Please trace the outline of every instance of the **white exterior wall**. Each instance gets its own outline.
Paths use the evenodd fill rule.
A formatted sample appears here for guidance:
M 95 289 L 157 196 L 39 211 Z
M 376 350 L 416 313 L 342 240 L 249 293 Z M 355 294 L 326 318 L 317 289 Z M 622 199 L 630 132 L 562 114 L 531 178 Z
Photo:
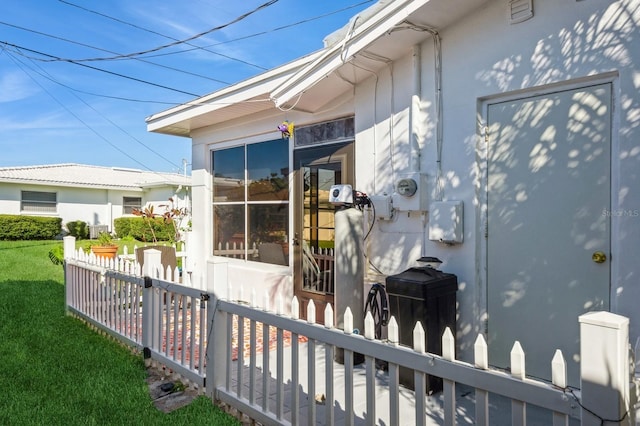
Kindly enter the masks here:
M 612 2 L 603 0 L 534 0 L 534 18 L 512 26 L 508 21 L 508 2 L 494 1 L 448 28 L 439 29 L 442 40 L 442 69 L 443 123 L 442 174 L 444 178 L 444 199 L 464 201 L 464 244 L 451 246 L 429 241 L 426 234 L 426 215 L 402 212 L 394 221 L 379 223 L 369 237 L 367 252 L 372 262 L 386 274 L 396 274 L 412 266 L 420 256 L 436 256 L 443 261 L 442 270 L 456 274 L 459 282 L 457 335 L 459 356 L 471 360 L 474 337 L 483 329 L 486 302 L 484 239 L 481 234 L 482 201 L 486 195 L 481 188 L 483 154 L 478 150 L 485 100 L 548 89 L 569 82 L 582 84 L 602 78 L 612 81 L 614 90 L 612 152 L 612 212 L 631 213 L 612 216 L 611 311 L 630 317 L 630 334 L 633 342 L 640 333 L 640 316 L 634 308 L 640 297 L 637 256 L 640 237 L 639 145 L 640 137 L 640 9 L 637 1 Z M 226 293 L 227 283 L 233 288 L 253 282 L 274 296 L 278 291 L 287 301 L 292 294 L 291 269 L 213 258 L 211 243 L 212 208 L 211 203 L 210 148 L 241 142 L 267 140 L 279 136 L 274 127 L 285 118 L 301 126 L 355 113 L 356 137 L 356 188 L 372 195 L 392 194 L 395 180 L 404 172 L 419 171 L 428 175 L 428 195 L 433 198 L 436 172 L 436 123 L 433 43 L 429 38 L 421 46 L 421 96 L 417 144 L 412 142 L 410 132 L 410 108 L 413 84 L 412 46 L 406 46 L 406 55 L 355 88 L 355 100 L 321 116 L 291 112 L 251 118 L 251 122 L 241 120 L 199 130 L 193 134 L 194 206 L 193 219 L 195 246 L 204 248 L 194 259 L 204 284 L 210 277 L 218 291 Z M 213 270 L 225 270 L 214 281 Z
M 167 187 L 159 188 L 154 188 L 144 192 L 140 191 L 127 191 L 108 189 L 101 189 L 66 187 L 4 183 L 0 183 L 0 214 L 25 215 L 38 215 L 56 217 L 61 217 L 63 227 L 70 221 L 82 220 L 91 225 L 108 225 L 110 231 L 114 231 L 113 220 L 123 216 L 123 197 L 138 197 L 142 199 L 142 206 L 148 201 L 167 201 L 171 197 L 175 197 L 174 188 Z M 53 192 L 57 193 L 57 213 L 38 214 L 31 212 L 24 212 L 20 211 L 21 201 L 21 194 L 23 190 L 32 191 Z M 181 197 L 185 197 L 183 190 Z
M 458 305 L 458 344 L 462 356 L 468 358 L 472 355 L 473 340 L 483 326 L 482 319 L 486 311 L 486 294 L 480 206 L 485 193 L 477 188 L 482 161 L 478 161 L 479 121 L 483 119 L 482 100 L 533 88 L 547 88 L 552 85 L 600 78 L 613 79 L 614 91 L 612 153 L 612 212 L 620 212 L 621 216 L 612 215 L 611 311 L 631 317 L 631 334 L 633 342 L 640 332 L 640 321 L 635 301 L 640 299 L 639 271 L 636 258 L 640 233 L 639 149 L 640 87 L 640 10 L 637 2 L 582 1 L 535 0 L 535 17 L 515 26 L 507 23 L 507 2 L 494 2 L 453 26 L 441 31 L 443 64 L 443 135 L 442 166 L 445 200 L 462 200 L 464 204 L 464 244 L 449 246 L 427 240 L 421 217 L 400 216 L 396 222 L 383 224 L 372 233 L 369 249 L 372 261 L 385 273 L 394 274 L 403 270 L 421 255 L 435 256 L 443 260 L 442 270 L 456 274 L 459 280 Z M 356 103 L 356 130 L 357 186 L 373 195 L 393 192 L 393 182 L 402 171 L 411 170 L 411 146 L 408 141 L 409 98 L 411 94 L 411 55 L 409 51 L 407 56 L 373 79 L 357 88 Z M 422 44 L 422 78 L 423 134 L 420 169 L 429 176 L 429 190 L 432 197 L 436 169 L 435 112 L 433 44 L 430 39 Z M 368 164 L 375 164 L 373 175 Z M 635 39 L 632 45 L 626 37 Z

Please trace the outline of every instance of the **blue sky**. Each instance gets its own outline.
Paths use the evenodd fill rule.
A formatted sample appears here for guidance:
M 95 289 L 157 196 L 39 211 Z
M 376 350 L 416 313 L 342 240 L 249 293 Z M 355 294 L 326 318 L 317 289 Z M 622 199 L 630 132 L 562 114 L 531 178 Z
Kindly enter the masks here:
M 0 167 L 64 163 L 68 162 L 182 173 L 183 159 L 190 161 L 191 139 L 148 133 L 144 119 L 153 114 L 222 88 L 322 48 L 322 38 L 348 23 L 350 17 L 373 4 L 374 0 L 249 0 L 239 1 L 217 0 L 111 0 L 99 2 L 84 0 L 4 0 L 0 22 Z M 184 43 L 157 49 L 205 32 L 208 34 Z M 129 58 L 114 57 L 149 51 Z

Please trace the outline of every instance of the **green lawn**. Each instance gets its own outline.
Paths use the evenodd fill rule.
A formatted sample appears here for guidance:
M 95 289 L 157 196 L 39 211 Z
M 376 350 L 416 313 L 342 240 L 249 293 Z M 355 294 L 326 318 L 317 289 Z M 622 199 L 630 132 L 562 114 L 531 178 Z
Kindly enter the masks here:
M 117 343 L 90 330 L 84 323 L 65 314 L 63 267 L 53 265 L 47 255 L 52 246 L 61 243 L 33 241 L 15 242 L 0 241 L 0 381 L 0 425 L 209 425 L 235 425 L 240 423 L 222 412 L 206 397 L 200 397 L 186 407 L 165 415 L 154 407 L 145 382 L 146 372 L 142 358 Z

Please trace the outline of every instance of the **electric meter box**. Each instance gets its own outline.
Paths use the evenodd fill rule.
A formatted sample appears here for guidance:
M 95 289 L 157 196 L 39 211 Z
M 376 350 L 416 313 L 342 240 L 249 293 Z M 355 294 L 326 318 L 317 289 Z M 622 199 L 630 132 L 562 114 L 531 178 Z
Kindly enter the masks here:
M 435 201 L 430 204 L 429 219 L 429 240 L 452 244 L 463 243 L 463 201 Z
M 398 174 L 395 184 L 394 193 L 392 199 L 393 209 L 401 211 L 428 211 L 428 198 L 427 175 L 415 172 L 413 173 Z

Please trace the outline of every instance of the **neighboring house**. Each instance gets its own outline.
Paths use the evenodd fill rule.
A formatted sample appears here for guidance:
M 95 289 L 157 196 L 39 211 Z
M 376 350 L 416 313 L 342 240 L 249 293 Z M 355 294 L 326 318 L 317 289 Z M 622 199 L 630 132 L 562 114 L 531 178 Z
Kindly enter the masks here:
M 367 283 L 408 269 L 420 256 L 436 256 L 443 261 L 441 269 L 458 275 L 457 336 L 459 358 L 471 360 L 477 332 L 486 334 L 491 365 L 508 368 L 512 342 L 519 339 L 527 355 L 527 372 L 548 379 L 554 349 L 564 350 L 571 385 L 578 379 L 578 315 L 589 310 L 608 310 L 629 317 L 632 342 L 640 336 L 640 264 L 638 260 L 640 234 L 640 1 L 575 0 L 397 0 L 380 2 L 351 19 L 344 28 L 326 37 L 323 50 L 147 119 L 149 131 L 193 138 L 193 150 L 195 267 L 221 292 L 243 285 L 267 289 L 274 303 L 276 295 L 320 302 L 333 301 L 333 297 L 310 286 L 305 267 L 305 248 L 331 245 L 334 227 L 326 192 L 332 184 L 347 183 L 371 196 L 379 215 L 365 213 L 365 231 L 374 223 L 365 243 Z M 275 241 L 283 246 L 287 262 L 283 265 L 263 263 L 252 245 Z M 296 123 L 292 138 L 283 138 L 276 127 L 285 120 Z M 229 241 L 244 244 L 233 253 L 219 247 Z M 336 264 L 350 260 L 337 249 Z M 412 197 L 412 179 L 418 188 Z
M 0 167 L 0 214 L 61 217 L 63 226 L 68 222 L 79 220 L 87 222 L 89 226 L 104 225 L 113 233 L 113 219 L 132 214 L 133 208 L 142 208 L 149 204 L 169 206 L 171 197 L 176 208 L 190 208 L 190 194 L 191 178 L 180 174 L 164 173 L 131 169 L 74 164 L 58 164 L 52 165 L 9 167 Z M 156 207 L 155 212 L 164 213 L 163 209 Z

